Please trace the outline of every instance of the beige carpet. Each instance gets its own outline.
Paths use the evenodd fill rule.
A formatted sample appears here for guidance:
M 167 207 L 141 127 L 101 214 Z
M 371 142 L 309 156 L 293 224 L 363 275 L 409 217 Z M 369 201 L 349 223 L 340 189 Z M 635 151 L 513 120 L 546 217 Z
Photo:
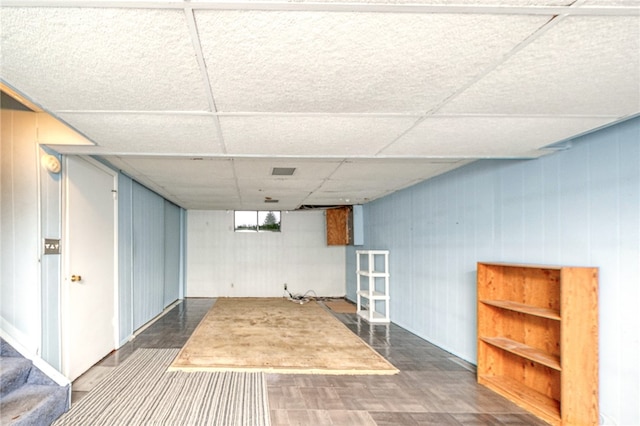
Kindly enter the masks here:
M 316 374 L 395 374 L 399 371 L 322 307 L 313 301 L 302 305 L 280 298 L 219 298 L 206 315 L 171 365 L 168 371 L 255 371 L 279 373 Z
M 336 313 L 356 313 L 357 308 L 356 305 L 345 300 L 332 300 L 324 302 L 326 306 Z

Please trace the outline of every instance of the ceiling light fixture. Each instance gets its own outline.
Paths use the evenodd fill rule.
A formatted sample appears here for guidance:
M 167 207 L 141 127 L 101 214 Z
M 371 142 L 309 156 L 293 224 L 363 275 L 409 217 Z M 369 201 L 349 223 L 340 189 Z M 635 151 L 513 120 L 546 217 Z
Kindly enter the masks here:
M 41 161 L 41 165 L 48 171 L 53 174 L 58 174 L 61 170 L 61 164 L 58 158 L 53 155 L 47 154 L 42 156 Z

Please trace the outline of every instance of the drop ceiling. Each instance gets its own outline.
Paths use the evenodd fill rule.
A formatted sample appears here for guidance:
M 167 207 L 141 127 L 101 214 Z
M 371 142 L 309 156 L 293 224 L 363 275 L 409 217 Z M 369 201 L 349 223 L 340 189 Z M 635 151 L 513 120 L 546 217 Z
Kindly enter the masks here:
M 96 155 L 186 209 L 292 209 L 310 205 L 322 206 L 365 203 L 480 159 L 533 159 L 554 151 L 548 146 L 640 114 L 640 0 L 421 0 L 319 1 L 147 1 L 2 0 L 1 12 L 1 83 L 85 137 L 88 144 L 43 141 L 61 153 Z M 291 176 L 273 175 L 273 168 L 296 168 Z M 279 204 L 264 204 L 268 197 L 279 200 Z

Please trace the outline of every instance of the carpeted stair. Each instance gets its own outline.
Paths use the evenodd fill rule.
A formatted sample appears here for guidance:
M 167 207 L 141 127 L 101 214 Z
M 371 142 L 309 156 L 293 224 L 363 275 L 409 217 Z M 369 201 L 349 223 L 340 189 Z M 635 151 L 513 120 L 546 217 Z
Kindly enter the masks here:
M 60 386 L 34 366 L 30 360 L 25 358 L 7 343 L 0 339 L 0 425 L 49 425 L 67 410 L 69 405 L 69 390 L 67 386 Z

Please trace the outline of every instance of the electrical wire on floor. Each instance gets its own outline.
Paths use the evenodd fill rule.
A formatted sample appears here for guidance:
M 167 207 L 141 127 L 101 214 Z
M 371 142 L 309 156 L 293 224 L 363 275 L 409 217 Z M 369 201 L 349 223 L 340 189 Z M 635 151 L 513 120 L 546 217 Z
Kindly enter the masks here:
M 285 291 L 285 296 L 289 301 L 300 304 L 305 304 L 312 300 L 317 300 L 318 297 L 314 290 L 309 290 L 303 294 L 294 294 L 290 293 L 286 288 Z M 310 293 L 313 293 L 313 296 L 309 296 Z

